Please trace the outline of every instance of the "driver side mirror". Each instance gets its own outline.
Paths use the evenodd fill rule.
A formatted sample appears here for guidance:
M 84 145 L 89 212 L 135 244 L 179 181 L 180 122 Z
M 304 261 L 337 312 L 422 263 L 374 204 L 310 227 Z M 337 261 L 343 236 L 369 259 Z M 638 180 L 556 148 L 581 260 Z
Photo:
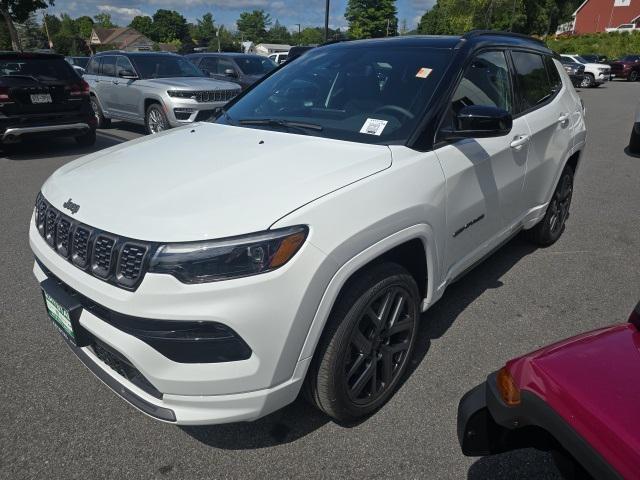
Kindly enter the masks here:
M 232 77 L 236 77 L 237 75 L 237 74 L 234 69 L 229 68 L 224 71 L 225 76 Z
M 133 71 L 126 69 L 122 69 L 124 70 L 120 70 L 118 74 L 120 78 L 132 80 L 138 79 L 138 76 Z
M 454 129 L 447 129 L 442 131 L 445 140 L 454 140 L 468 138 L 484 138 L 505 136 L 512 130 L 513 120 L 512 115 L 508 112 L 502 109 L 490 106 L 473 105 L 462 108 L 458 114 L 454 117 Z

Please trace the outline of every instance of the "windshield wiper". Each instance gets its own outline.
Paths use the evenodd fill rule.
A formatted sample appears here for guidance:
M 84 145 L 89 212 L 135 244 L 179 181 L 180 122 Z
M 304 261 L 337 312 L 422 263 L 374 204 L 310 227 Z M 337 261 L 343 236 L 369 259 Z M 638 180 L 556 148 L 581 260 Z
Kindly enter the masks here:
M 241 125 L 264 125 L 278 127 L 292 128 L 296 128 L 300 130 L 307 130 L 322 131 L 323 127 L 320 125 L 303 122 L 294 121 L 279 119 L 274 119 L 266 118 L 264 119 L 244 119 L 237 121 Z

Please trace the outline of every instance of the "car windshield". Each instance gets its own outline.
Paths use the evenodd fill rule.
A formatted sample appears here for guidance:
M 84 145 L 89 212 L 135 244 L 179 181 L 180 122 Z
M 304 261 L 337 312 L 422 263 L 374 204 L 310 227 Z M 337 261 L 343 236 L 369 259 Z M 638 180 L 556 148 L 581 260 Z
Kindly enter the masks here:
M 131 58 L 140 77 L 144 79 L 187 77 L 203 77 L 204 75 L 197 67 L 187 60 L 181 57 L 172 55 L 162 55 L 146 54 L 144 55 L 132 55 Z
M 0 59 L 0 77 L 19 77 L 32 78 L 42 82 L 61 81 L 70 81 L 77 80 L 77 76 L 70 66 L 63 59 L 53 58 L 14 58 L 6 59 Z
M 278 66 L 271 59 L 263 57 L 252 57 L 248 56 L 246 57 L 236 57 L 235 60 L 241 71 L 246 75 L 263 75 L 268 73 Z
M 381 144 L 404 143 L 416 127 L 453 54 L 448 50 L 423 47 L 396 47 L 370 48 L 359 45 L 321 48 L 309 52 L 296 61 L 267 78 L 232 105 L 217 119 L 218 123 L 307 134 L 356 142 Z
M 583 64 L 590 63 L 587 60 L 580 56 L 575 56 L 576 61 Z
M 638 56 L 628 55 L 624 57 L 623 57 L 621 61 L 629 62 L 633 62 L 637 61 L 640 57 Z

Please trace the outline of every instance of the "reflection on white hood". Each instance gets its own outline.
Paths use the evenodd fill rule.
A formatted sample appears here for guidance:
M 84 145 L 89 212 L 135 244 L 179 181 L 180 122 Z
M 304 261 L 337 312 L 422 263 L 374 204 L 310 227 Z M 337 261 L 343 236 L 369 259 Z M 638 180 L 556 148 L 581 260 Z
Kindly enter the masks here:
M 286 133 L 205 123 L 199 123 L 128 142 L 81 158 L 62 167 L 49 178 L 42 189 L 45 198 L 66 214 L 63 204 L 70 199 L 81 207 L 73 219 L 115 234 L 148 241 L 187 241 L 219 238 L 266 230 L 277 220 L 294 210 L 326 194 L 391 166 L 391 153 L 387 146 L 371 145 Z

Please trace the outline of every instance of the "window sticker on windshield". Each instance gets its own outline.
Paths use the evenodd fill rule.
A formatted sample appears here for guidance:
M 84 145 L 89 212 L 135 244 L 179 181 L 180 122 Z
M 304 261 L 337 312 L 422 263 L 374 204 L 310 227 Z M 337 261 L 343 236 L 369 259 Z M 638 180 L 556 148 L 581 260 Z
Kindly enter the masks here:
M 428 78 L 431 73 L 432 73 L 433 69 L 422 67 L 418 72 L 416 75 L 417 78 L 421 78 L 425 79 Z
M 360 131 L 360 133 L 379 136 L 381 135 L 388 122 L 388 121 L 384 120 L 368 118 L 365 122 L 363 126 Z

